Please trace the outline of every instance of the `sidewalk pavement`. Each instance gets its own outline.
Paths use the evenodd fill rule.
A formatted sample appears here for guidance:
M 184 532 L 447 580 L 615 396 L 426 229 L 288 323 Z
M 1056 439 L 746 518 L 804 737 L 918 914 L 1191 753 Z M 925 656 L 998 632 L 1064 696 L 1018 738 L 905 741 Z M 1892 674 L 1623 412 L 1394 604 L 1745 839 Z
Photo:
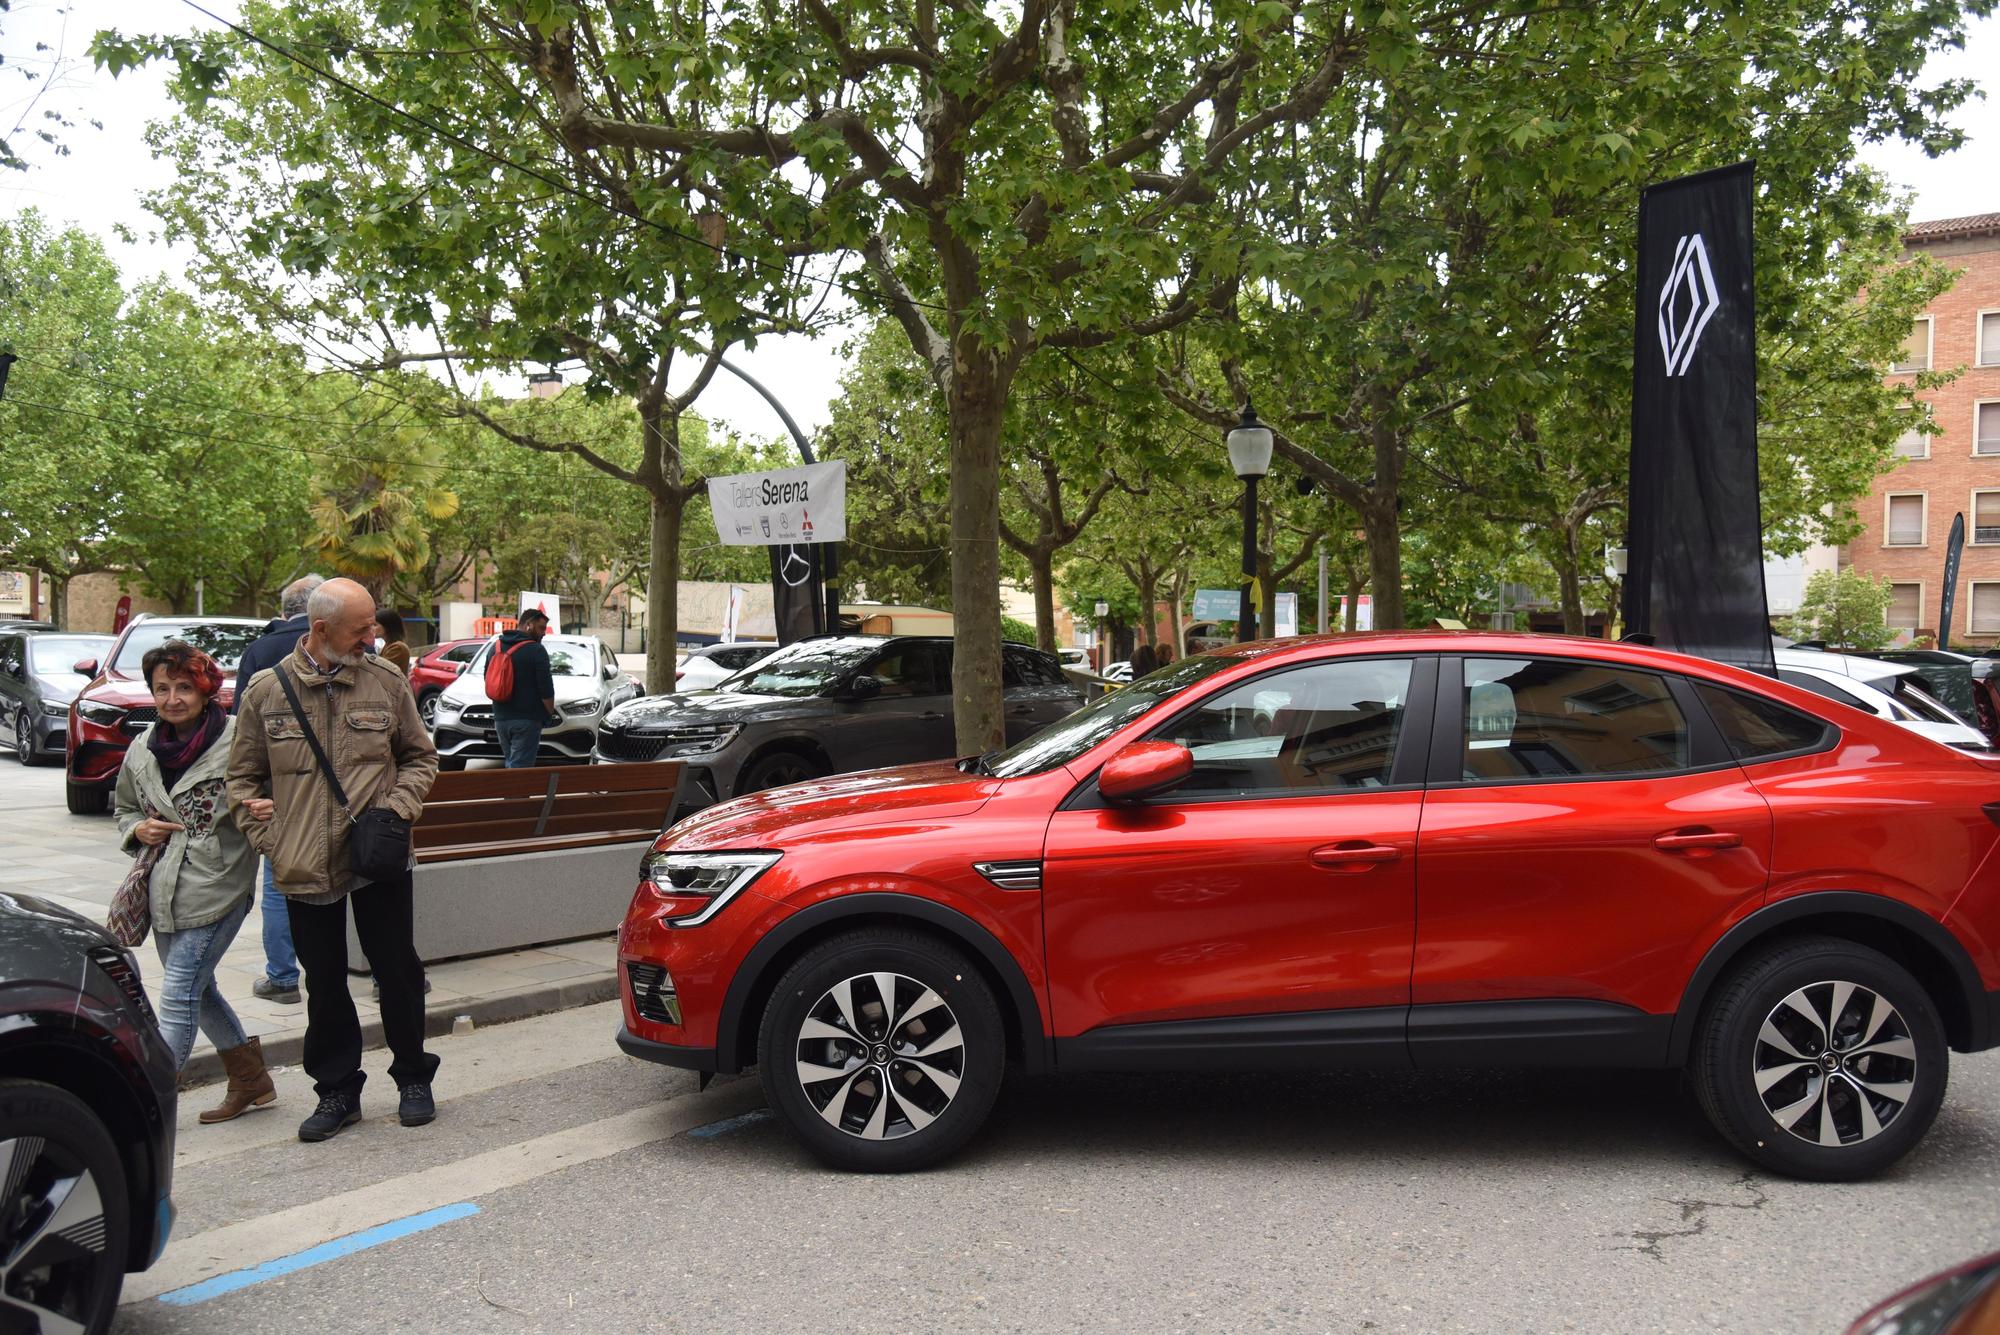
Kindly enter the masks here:
M 110 816 L 80 816 L 67 812 L 60 766 L 21 768 L 9 751 L 0 753 L 0 889 L 40 896 L 100 923 L 129 865 Z M 430 965 L 427 1027 L 432 1034 L 447 1033 L 460 1015 L 484 1025 L 616 998 L 615 932 L 601 937 Z M 254 996 L 251 985 L 264 973 L 260 907 L 253 896 L 251 911 L 217 971 L 218 984 L 249 1035 L 260 1037 L 267 1064 L 291 1065 L 300 1059 L 306 1020 L 304 1004 L 282 1004 Z M 363 973 L 349 978 L 367 1047 L 381 1047 L 381 1029 L 370 978 Z M 207 1037 L 199 1035 L 182 1083 L 201 1083 L 220 1078 L 221 1066 Z M 159 975 L 158 955 L 151 938 L 135 952 L 150 995 Z M 365 967 L 366 959 L 354 959 L 350 967 Z

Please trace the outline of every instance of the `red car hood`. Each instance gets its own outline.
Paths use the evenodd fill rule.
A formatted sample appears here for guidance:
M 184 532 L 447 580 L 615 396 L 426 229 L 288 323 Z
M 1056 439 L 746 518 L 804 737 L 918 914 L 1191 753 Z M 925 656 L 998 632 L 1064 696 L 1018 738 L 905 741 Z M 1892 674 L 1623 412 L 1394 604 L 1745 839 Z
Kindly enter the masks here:
M 961 772 L 954 761 L 941 761 L 831 777 L 758 793 L 715 805 L 675 825 L 660 846 L 681 849 L 778 847 L 828 831 L 915 817 L 954 818 L 975 812 L 997 791 L 998 779 Z

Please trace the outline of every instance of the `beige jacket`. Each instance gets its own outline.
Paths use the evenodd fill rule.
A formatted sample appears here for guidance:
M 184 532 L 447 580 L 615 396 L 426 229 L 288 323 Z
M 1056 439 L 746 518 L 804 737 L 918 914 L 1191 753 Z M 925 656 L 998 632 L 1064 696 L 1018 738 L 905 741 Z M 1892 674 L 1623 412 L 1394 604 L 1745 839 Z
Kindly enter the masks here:
M 354 888 L 349 862 L 347 818 L 337 804 L 274 673 L 281 669 L 289 674 L 304 711 L 331 762 L 355 814 L 381 805 L 414 822 L 438 771 L 437 756 L 405 677 L 390 664 L 369 654 L 359 666 L 343 666 L 329 677 L 322 676 L 306 655 L 304 638 L 279 667 L 259 673 L 239 694 L 236 734 L 227 770 L 230 811 L 253 847 L 272 862 L 276 884 L 285 895 L 340 895 Z M 247 799 L 274 798 L 275 810 L 270 822 L 254 821 L 243 808 Z

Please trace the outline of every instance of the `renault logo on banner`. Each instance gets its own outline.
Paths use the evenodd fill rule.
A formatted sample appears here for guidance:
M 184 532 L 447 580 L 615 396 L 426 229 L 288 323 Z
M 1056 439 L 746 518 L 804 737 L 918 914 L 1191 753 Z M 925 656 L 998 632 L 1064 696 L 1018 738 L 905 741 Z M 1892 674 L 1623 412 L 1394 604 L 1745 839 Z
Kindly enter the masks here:
M 1668 377 L 1679 377 L 1686 372 L 1706 325 L 1721 305 L 1702 234 L 1696 233 L 1681 237 L 1658 301 L 1658 331 Z

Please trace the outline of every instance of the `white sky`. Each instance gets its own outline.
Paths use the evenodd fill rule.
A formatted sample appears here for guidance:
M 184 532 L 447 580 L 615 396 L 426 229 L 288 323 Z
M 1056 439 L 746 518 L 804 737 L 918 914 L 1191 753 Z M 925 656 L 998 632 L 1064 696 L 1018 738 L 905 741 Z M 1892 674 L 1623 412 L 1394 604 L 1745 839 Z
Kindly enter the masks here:
M 23 83 L 11 69 L 16 63 L 46 69 L 52 53 L 35 52 L 38 41 L 64 52 L 63 76 L 43 96 L 20 133 L 7 136 L 32 166 L 28 173 L 0 173 L 0 217 L 35 205 L 59 221 L 78 223 L 103 236 L 128 279 L 176 271 L 189 258 L 150 238 L 156 224 L 140 203 L 141 193 L 167 183 L 167 168 L 152 158 L 142 138 L 146 122 L 171 113 L 162 73 L 156 67 L 127 72 L 115 81 L 92 68 L 85 54 L 91 35 L 102 27 L 134 32 L 192 31 L 210 22 L 174 0 L 16 0 L 0 31 L 8 68 L 0 77 L 0 124 L 11 130 L 40 85 Z M 1980 79 L 1990 95 L 1961 111 L 1958 121 L 1971 137 L 1961 152 L 1936 162 L 1907 146 L 1870 146 L 1861 156 L 1915 196 L 1913 219 L 1921 220 L 2000 211 L 2000 41 L 2000 16 L 1973 23 L 1965 49 L 1934 59 L 1926 81 L 1955 77 Z M 772 388 L 809 432 L 825 424 L 843 364 L 837 350 L 844 336 L 836 334 L 814 341 L 795 336 L 764 340 L 754 352 L 738 352 L 731 359 Z M 719 375 L 698 404 L 698 412 L 747 436 L 766 439 L 783 435 L 782 425 L 762 400 L 725 374 Z M 48 106 L 61 110 L 78 124 L 63 136 L 71 152 L 60 157 L 32 137 L 32 129 Z M 237 0 L 202 0 L 207 8 L 234 18 Z M 116 239 L 113 228 L 122 224 L 139 238 L 133 245 Z M 104 123 L 101 132 L 87 124 L 92 117 Z

